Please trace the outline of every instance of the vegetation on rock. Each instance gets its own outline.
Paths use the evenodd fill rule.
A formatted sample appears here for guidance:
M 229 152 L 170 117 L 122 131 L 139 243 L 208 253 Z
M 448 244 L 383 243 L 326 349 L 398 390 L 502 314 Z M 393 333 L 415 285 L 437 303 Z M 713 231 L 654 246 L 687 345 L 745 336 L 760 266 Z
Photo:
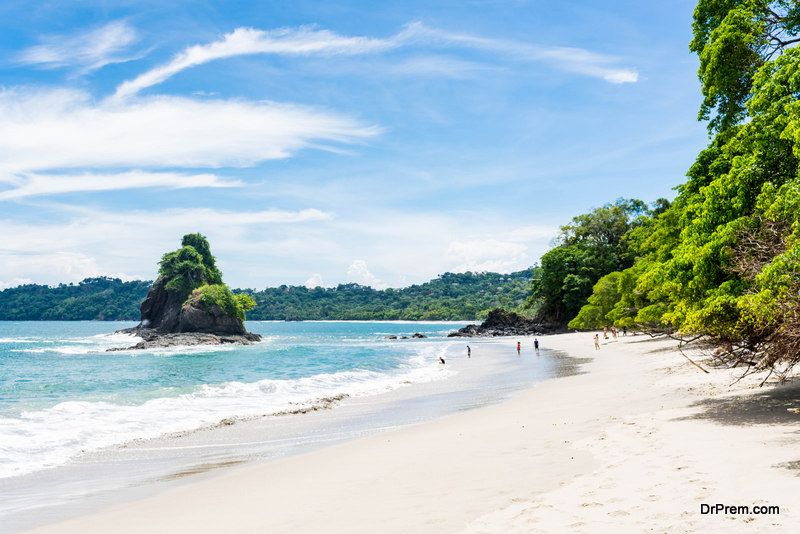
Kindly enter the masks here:
M 165 289 L 177 291 L 185 298 L 195 289 L 203 285 L 222 285 L 222 274 L 216 266 L 215 257 L 211 254 L 209 244 L 204 236 L 197 233 L 185 235 L 182 239 L 182 247 L 175 251 L 164 254 L 160 262 L 159 275 L 165 279 Z
M 183 236 L 180 249 L 164 254 L 160 263 L 159 275 L 163 280 L 165 289 L 178 292 L 185 307 L 192 303 L 202 303 L 208 310 L 212 306 L 217 306 L 228 316 L 237 318 L 241 321 L 245 321 L 245 312 L 252 308 L 254 303 L 246 295 L 235 296 L 227 285 L 223 284 L 221 271 L 217 268 L 215 259 L 210 250 L 210 246 L 205 236 L 196 233 Z

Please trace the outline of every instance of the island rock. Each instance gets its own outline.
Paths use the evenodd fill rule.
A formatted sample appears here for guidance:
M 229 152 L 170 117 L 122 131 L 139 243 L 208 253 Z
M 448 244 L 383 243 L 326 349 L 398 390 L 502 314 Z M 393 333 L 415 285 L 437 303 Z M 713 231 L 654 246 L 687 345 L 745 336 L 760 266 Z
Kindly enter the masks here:
M 250 298 L 242 295 L 234 296 L 222 281 L 220 272 L 216 267 L 207 242 L 199 233 L 184 236 L 181 249 L 164 255 L 158 277 L 151 287 L 140 307 L 141 321 L 136 327 L 119 331 L 141 337 L 143 341 L 129 348 L 141 349 L 179 345 L 220 344 L 232 343 L 247 344 L 260 340 L 261 336 L 247 332 L 243 324 L 244 313 L 253 303 Z
M 472 324 L 451 333 L 447 337 L 486 337 L 552 334 L 563 331 L 561 327 L 540 322 L 534 319 L 528 319 L 516 313 L 503 310 L 498 308 L 490 312 L 486 320 L 480 325 Z

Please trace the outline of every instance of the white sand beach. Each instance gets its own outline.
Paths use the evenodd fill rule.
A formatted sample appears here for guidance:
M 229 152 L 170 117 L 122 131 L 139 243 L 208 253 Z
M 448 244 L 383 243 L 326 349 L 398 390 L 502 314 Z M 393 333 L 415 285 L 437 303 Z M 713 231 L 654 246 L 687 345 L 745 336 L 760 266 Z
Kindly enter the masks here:
M 110 506 L 95 513 L 33 530 L 39 533 L 261 533 L 265 532 L 352 533 L 751 532 L 799 532 L 800 506 L 793 502 L 800 490 L 800 415 L 788 409 L 800 408 L 800 384 L 758 388 L 759 376 L 735 383 L 737 370 L 713 370 L 706 375 L 680 355 L 675 340 L 630 336 L 602 342 L 600 351 L 594 349 L 591 333 L 541 337 L 542 346 L 563 350 L 575 357 L 593 357 L 584 374 L 542 382 L 502 403 L 295 456 L 225 471 L 218 475 L 171 488 L 143 500 Z M 701 514 L 703 506 L 778 506 L 779 514 Z M 486 350 L 507 350 L 516 339 L 486 346 Z M 472 357 L 492 357 L 487 352 Z

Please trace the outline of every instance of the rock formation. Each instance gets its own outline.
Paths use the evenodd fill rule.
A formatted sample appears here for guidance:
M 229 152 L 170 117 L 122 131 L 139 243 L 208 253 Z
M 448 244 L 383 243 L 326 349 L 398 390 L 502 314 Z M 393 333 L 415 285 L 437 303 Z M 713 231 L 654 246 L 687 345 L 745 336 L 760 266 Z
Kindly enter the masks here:
M 146 328 L 164 333 L 182 333 L 191 332 L 208 333 L 220 335 L 243 335 L 247 333 L 241 320 L 234 316 L 228 315 L 216 304 L 207 305 L 192 295 L 186 299 L 182 299 L 178 291 L 166 289 L 164 278 L 159 276 L 150 289 L 145 299 L 140 306 L 141 320 L 140 328 Z
M 129 348 L 138 349 L 179 345 L 216 344 L 229 343 L 248 344 L 261 339 L 260 335 L 248 333 L 243 325 L 244 307 L 222 282 L 220 272 L 216 267 L 207 242 L 200 234 L 190 234 L 183 238 L 183 247 L 177 251 L 164 255 L 158 277 L 151 287 L 140 307 L 141 321 L 138 326 L 120 331 L 140 336 L 144 340 Z
M 455 332 L 450 333 L 447 337 L 486 337 L 532 335 L 540 335 L 556 333 L 564 330 L 559 326 L 542 323 L 533 319 L 528 319 L 518 314 L 497 308 L 491 311 L 485 321 L 480 325 L 469 325 Z

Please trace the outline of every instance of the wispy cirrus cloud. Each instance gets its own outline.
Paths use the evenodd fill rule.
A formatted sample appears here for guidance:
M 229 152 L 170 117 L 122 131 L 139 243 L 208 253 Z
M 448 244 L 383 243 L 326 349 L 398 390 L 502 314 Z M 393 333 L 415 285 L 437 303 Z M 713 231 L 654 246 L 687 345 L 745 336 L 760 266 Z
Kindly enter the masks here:
M 128 48 L 139 40 L 137 33 L 126 21 L 115 21 L 96 29 L 84 33 L 43 37 L 41 44 L 30 47 L 22 51 L 16 59 L 19 63 L 47 69 L 66 67 L 78 67 L 84 72 L 91 72 L 109 64 L 129 61 L 140 56 L 122 55 Z
M 157 96 L 119 104 L 95 101 L 84 91 L 62 89 L 46 90 L 15 88 L 0 91 L 0 183 L 8 183 L 8 189 L 0 191 L 0 200 L 29 196 L 84 191 L 102 191 L 151 187 L 183 188 L 194 187 L 232 187 L 241 183 L 209 173 L 164 171 L 168 168 L 193 168 L 249 167 L 267 160 L 286 158 L 307 147 L 337 150 L 336 146 L 361 142 L 380 133 L 380 129 L 348 117 L 307 107 L 266 102 Z M 81 169 L 78 175 L 68 169 Z
M 170 61 L 121 84 L 115 94 L 115 98 L 124 98 L 135 94 L 143 89 L 160 83 L 183 70 L 215 60 L 243 55 L 260 54 L 305 55 L 317 54 L 324 55 L 346 54 L 351 55 L 369 53 L 395 48 L 414 34 L 413 29 L 407 29 L 388 39 L 342 36 L 327 30 L 319 30 L 307 27 L 294 29 L 287 28 L 267 31 L 250 28 L 238 28 L 226 35 L 220 40 L 208 44 L 191 46 L 179 53 Z
M 327 143 L 352 143 L 376 135 L 380 130 L 347 117 L 306 107 L 275 103 L 212 99 L 198 100 L 183 97 L 157 96 L 122 105 L 94 102 L 88 94 L 75 90 L 33 91 L 14 89 L 0 92 L 0 168 L 27 171 L 87 167 L 197 167 L 248 166 L 265 160 L 286 158 L 297 151 L 310 146 L 323 146 Z
M 638 74 L 635 69 L 619 66 L 620 58 L 594 52 L 577 47 L 549 46 L 509 40 L 488 38 L 428 28 L 418 24 L 415 33 L 419 39 L 427 38 L 434 42 L 449 46 L 459 46 L 496 53 L 508 58 L 523 61 L 544 61 L 561 70 L 594 77 L 599 77 L 613 84 L 638 82 Z
M 67 175 L 28 174 L 15 178 L 10 189 L 0 191 L 0 201 L 18 198 L 76 192 L 90 192 L 146 188 L 180 189 L 206 187 L 214 188 L 239 187 L 243 183 L 237 180 L 225 180 L 213 174 L 192 174 L 165 172 L 130 171 L 122 173 L 110 174 L 90 173 Z
M 216 60 L 243 55 L 262 54 L 291 55 L 358 55 L 379 53 L 413 45 L 431 48 L 461 47 L 493 52 L 515 60 L 544 61 L 559 69 L 584 75 L 599 77 L 611 83 L 637 82 L 639 76 L 634 69 L 617 66 L 621 59 L 577 48 L 538 45 L 499 39 L 493 39 L 455 33 L 427 27 L 418 22 L 407 24 L 399 33 L 387 38 L 355 37 L 343 36 L 330 31 L 306 27 L 281 29 L 267 31 L 251 28 L 238 28 L 217 41 L 208 44 L 191 46 L 177 54 L 171 60 L 119 85 L 114 96 L 115 100 L 128 98 L 149 87 L 159 84 L 183 70 Z M 452 62 L 446 64 L 440 57 L 439 62 L 452 67 Z

